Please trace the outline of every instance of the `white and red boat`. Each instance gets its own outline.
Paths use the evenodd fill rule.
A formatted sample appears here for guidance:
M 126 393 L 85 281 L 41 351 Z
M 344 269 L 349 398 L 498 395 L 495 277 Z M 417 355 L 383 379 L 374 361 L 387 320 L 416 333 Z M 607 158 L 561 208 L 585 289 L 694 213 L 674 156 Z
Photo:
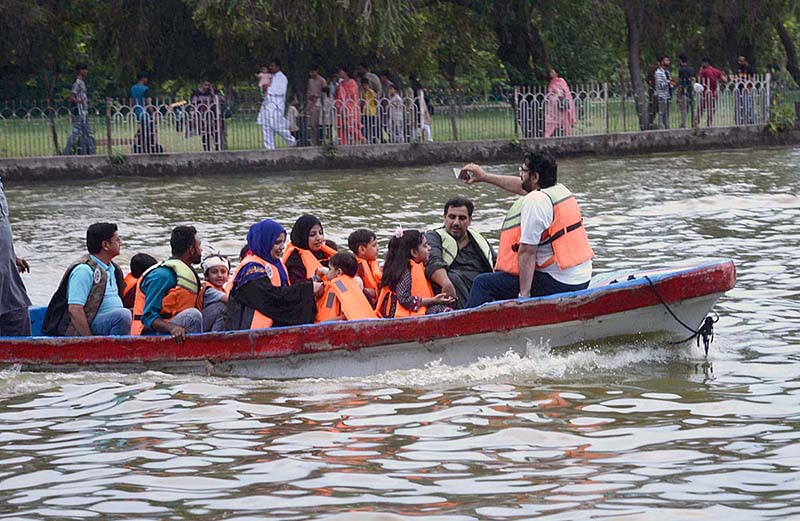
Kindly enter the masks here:
M 597 276 L 587 290 L 546 297 L 500 301 L 469 310 L 420 317 L 339 322 L 256 330 L 190 335 L 182 346 L 165 336 L 133 337 L 8 337 L 0 340 L 0 364 L 19 364 L 23 370 L 49 371 L 100 370 L 123 372 L 154 370 L 176 373 L 191 373 L 283 379 L 288 378 L 362 376 L 393 370 L 417 368 L 435 361 L 450 365 L 468 365 L 483 357 L 501 356 L 512 350 L 524 356 L 531 342 L 557 347 L 632 336 L 657 334 L 669 341 L 683 341 L 699 328 L 719 297 L 734 287 L 737 272 L 731 260 L 714 260 L 686 266 L 646 271 L 618 272 Z M 45 308 L 31 308 L 34 332 L 39 330 Z

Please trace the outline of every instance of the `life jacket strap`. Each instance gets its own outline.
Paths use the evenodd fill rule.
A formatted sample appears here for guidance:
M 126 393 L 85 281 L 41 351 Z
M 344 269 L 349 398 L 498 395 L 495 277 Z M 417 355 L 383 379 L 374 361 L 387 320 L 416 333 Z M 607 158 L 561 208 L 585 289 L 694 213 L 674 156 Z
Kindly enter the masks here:
M 553 235 L 546 238 L 538 244 L 540 246 L 549 244 L 563 236 L 567 233 L 571 232 L 583 226 L 583 222 L 580 221 L 560 230 Z

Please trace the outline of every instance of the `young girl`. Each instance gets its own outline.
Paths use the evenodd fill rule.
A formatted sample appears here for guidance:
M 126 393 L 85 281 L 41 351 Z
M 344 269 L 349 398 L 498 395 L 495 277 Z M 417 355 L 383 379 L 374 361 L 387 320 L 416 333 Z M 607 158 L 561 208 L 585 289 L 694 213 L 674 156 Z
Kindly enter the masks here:
M 226 257 L 218 254 L 214 254 L 206 258 L 202 263 L 205 281 L 201 289 L 199 304 L 203 317 L 203 332 L 215 331 L 224 331 L 224 317 L 228 299 L 224 286 L 228 281 L 230 270 L 230 264 Z
M 378 298 L 377 311 L 380 316 L 386 318 L 396 318 L 444 312 L 451 309 L 448 305 L 455 300 L 444 293 L 434 295 L 430 282 L 425 277 L 424 264 L 429 260 L 430 248 L 424 234 L 416 230 L 405 231 L 398 229 L 389 244 L 381 282 L 381 288 Z

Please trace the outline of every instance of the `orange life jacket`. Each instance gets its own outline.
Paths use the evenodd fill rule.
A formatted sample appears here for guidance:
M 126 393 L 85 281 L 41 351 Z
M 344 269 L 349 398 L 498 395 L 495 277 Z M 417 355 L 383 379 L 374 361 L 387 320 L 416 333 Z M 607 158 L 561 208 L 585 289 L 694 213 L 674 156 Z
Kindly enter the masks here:
M 124 277 L 124 283 L 125 285 L 123 289 L 121 298 L 125 307 L 132 308 L 134 301 L 135 290 L 137 285 L 138 279 L 130 273 Z
M 426 313 L 427 307 L 421 305 L 417 311 L 412 311 L 402 306 L 397 299 L 396 292 L 384 285 L 379 292 L 376 310 L 379 316 L 385 318 L 397 318 L 422 315 Z M 427 298 L 432 298 L 434 295 L 432 287 L 425 275 L 425 268 L 423 264 L 410 261 L 410 268 L 412 280 L 411 294 L 416 297 Z M 395 312 L 392 317 L 391 310 L 392 306 L 396 301 Z
M 136 287 L 136 296 L 133 309 L 133 320 L 130 334 L 136 336 L 143 334 L 144 326 L 141 320 L 145 306 L 146 296 L 141 287 L 142 283 L 151 272 L 160 267 L 168 267 L 174 272 L 177 278 L 176 286 L 170 289 L 163 298 L 160 313 L 161 318 L 167 321 L 184 310 L 195 307 L 199 309 L 198 302 L 198 295 L 200 287 L 200 281 L 193 269 L 178 259 L 169 259 L 150 268 L 139 278 Z
M 547 195 L 553 205 L 553 223 L 543 233 L 540 240 L 539 246 L 550 244 L 555 254 L 535 268 L 542 269 L 556 263 L 560 271 L 576 266 L 593 258 L 594 253 L 589 244 L 581 213 L 574 195 L 561 183 L 540 191 Z
M 239 263 L 230 281 L 235 282 L 241 268 L 250 263 L 254 263 L 263 266 L 272 284 L 277 287 L 281 286 L 280 274 L 277 268 L 260 257 L 250 253 Z M 255 329 L 268 328 L 273 325 L 273 320 L 269 317 L 263 314 L 257 310 L 253 310 L 253 317 L 248 329 Z M 230 290 L 231 285 L 228 289 Z
M 322 297 L 317 303 L 317 322 L 323 322 L 335 320 L 353 320 L 377 318 L 376 314 L 360 287 L 352 276 L 341 275 L 334 280 L 326 283 Z
M 224 287 L 221 288 L 215 285 L 208 281 L 204 281 L 200 289 L 197 299 L 198 309 L 203 309 L 204 303 L 204 299 L 205 293 L 207 288 L 212 288 L 218 291 L 228 293 Z
M 317 269 L 322 268 L 323 266 L 318 258 L 310 250 L 297 247 L 290 243 L 289 243 L 285 250 L 284 254 L 282 258 L 283 263 L 287 262 L 291 254 L 295 251 L 299 253 L 302 261 L 306 269 L 306 279 L 312 279 Z M 322 260 L 328 260 L 338 251 L 324 244 L 321 249 L 321 250 L 325 256 Z
M 515 202 L 509 210 L 506 215 L 501 228 L 499 245 L 497 259 L 495 266 L 495 271 L 500 271 L 514 275 L 519 275 L 518 253 L 521 236 L 521 210 L 524 198 L 520 197 Z
M 382 271 L 377 260 L 372 260 L 368 261 L 357 257 L 358 262 L 361 269 L 360 272 L 363 272 L 362 280 L 363 280 L 365 289 L 372 289 L 377 292 L 380 288 L 380 283 L 382 276 Z

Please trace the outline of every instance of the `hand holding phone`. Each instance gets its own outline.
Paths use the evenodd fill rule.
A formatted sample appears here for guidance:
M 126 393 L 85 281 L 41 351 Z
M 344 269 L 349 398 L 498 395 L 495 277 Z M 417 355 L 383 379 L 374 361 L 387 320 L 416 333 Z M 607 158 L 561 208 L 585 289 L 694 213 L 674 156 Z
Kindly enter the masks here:
M 470 174 L 469 172 L 458 167 L 453 167 L 453 171 L 454 175 L 458 180 L 462 181 L 466 181 L 470 179 Z

